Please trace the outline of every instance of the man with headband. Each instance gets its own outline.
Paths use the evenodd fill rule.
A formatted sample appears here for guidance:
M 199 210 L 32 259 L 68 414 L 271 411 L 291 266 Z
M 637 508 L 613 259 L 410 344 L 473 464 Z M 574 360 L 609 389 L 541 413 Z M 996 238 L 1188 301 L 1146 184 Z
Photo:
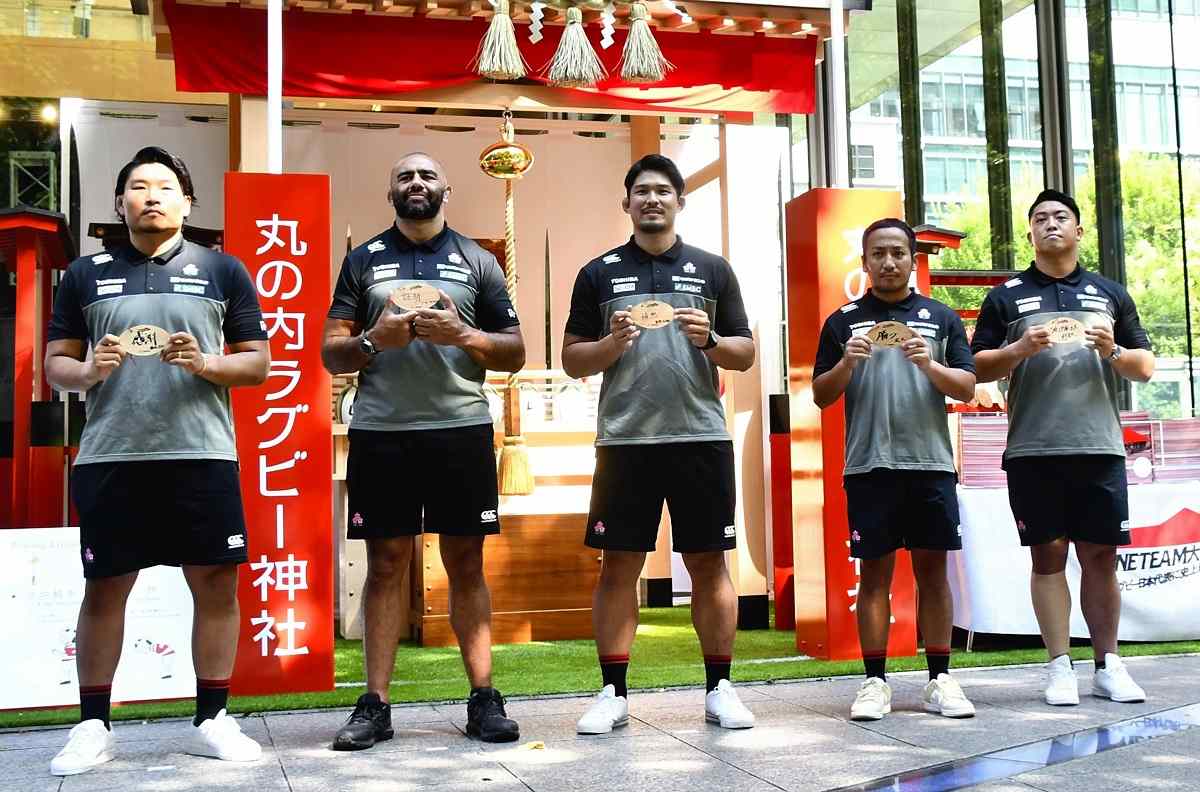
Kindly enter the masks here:
M 979 380 L 986 382 L 1008 377 L 1009 432 L 1003 463 L 1008 479 L 1009 499 L 1021 544 L 1030 548 L 1032 559 L 1031 597 L 1049 660 L 1044 698 L 1051 705 L 1078 705 L 1077 679 L 1069 655 L 1071 596 L 1065 573 L 1069 547 L 1073 542 L 1082 572 L 1080 603 L 1095 652 L 1094 695 L 1121 702 L 1144 702 L 1145 692 L 1134 682 L 1116 651 L 1121 601 L 1115 569 L 1116 547 L 1130 544 L 1125 453 L 1118 409 L 1119 378 L 1144 382 L 1153 375 L 1155 360 L 1133 301 L 1124 286 L 1079 267 L 1078 246 L 1084 231 L 1075 199 L 1056 190 L 1044 190 L 1028 209 L 1029 237 L 1035 252 L 1034 262 L 1018 276 L 991 290 L 983 302 L 972 344 Z
M 974 398 L 974 367 L 961 318 L 948 306 L 915 292 L 910 285 L 915 266 L 916 236 L 903 220 L 886 217 L 869 225 L 862 236 L 862 268 L 870 276 L 870 290 L 861 298 L 842 307 L 827 319 L 821 333 L 813 373 L 813 399 L 819 408 L 828 408 L 845 394 L 845 480 L 851 556 L 861 561 L 856 616 L 866 676 L 850 709 L 853 720 L 878 720 L 891 711 L 892 690 L 885 677 L 890 618 L 890 592 L 897 549 L 908 548 L 919 595 L 918 626 L 924 641 L 929 680 L 922 694 L 924 710 L 955 718 L 974 716 L 975 708 L 949 673 L 954 609 L 946 572 L 947 552 L 961 549 L 955 467 L 945 408 L 947 396 L 966 402 Z
M 596 462 L 585 544 L 604 550 L 601 574 L 594 596 L 593 618 L 603 689 L 576 726 L 580 734 L 606 733 L 628 722 L 626 674 L 638 620 L 638 579 L 648 551 L 654 550 L 664 501 L 670 510 L 674 550 L 681 553 L 692 580 L 692 618 L 703 650 L 706 681 L 705 718 L 725 728 L 753 727 L 755 717 L 740 701 L 729 680 L 737 617 L 737 598 L 723 555 L 736 544 L 734 454 L 720 399 L 717 367 L 744 371 L 754 363 L 755 348 L 735 275 L 725 259 L 684 243 L 675 232 L 675 217 L 684 206 L 684 181 L 676 165 L 666 157 L 648 154 L 627 171 L 622 205 L 634 224 L 631 240 L 589 262 L 577 275 L 563 347 L 563 368 L 574 378 L 604 373 L 598 409 Z

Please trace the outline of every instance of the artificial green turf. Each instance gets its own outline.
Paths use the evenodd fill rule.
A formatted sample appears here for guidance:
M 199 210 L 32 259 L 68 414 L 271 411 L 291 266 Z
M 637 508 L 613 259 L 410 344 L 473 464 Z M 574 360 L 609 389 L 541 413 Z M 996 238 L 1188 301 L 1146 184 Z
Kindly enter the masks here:
M 600 683 L 594 643 L 590 640 L 578 640 L 494 646 L 494 684 L 507 696 L 596 691 Z M 688 607 L 643 609 L 629 669 L 629 688 L 655 688 L 703 684 L 704 676 L 699 645 L 691 625 Z M 738 632 L 732 676 L 735 682 L 813 678 L 860 673 L 861 662 L 799 659 L 791 631 L 759 630 Z M 412 644 L 400 645 L 390 694 L 394 703 L 432 701 L 464 700 L 469 692 L 457 648 L 422 648 Z M 229 712 L 242 713 L 312 708 L 352 706 L 363 689 L 357 685 L 326 692 L 231 698 Z M 954 653 L 954 668 L 1045 662 L 1045 651 L 1038 645 L 1026 648 Z M 147 719 L 191 715 L 194 709 L 192 700 L 114 707 L 113 720 Z M 78 708 L 0 713 L 0 728 L 74 723 L 78 717 Z M 338 639 L 335 650 L 335 681 L 361 683 L 364 678 L 361 642 Z M 1123 644 L 1123 656 L 1200 652 L 1200 641 L 1187 642 Z M 923 657 L 889 658 L 889 671 L 917 670 L 926 667 Z M 1077 659 L 1090 659 L 1091 649 L 1079 646 L 1070 652 Z

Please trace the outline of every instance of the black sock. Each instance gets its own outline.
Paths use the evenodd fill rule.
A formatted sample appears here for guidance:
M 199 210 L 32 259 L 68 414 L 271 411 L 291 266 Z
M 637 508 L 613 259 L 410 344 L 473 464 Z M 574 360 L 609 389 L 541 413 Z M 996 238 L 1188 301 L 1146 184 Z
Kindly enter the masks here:
M 216 680 L 197 678 L 196 713 L 193 723 L 198 726 L 205 721 L 216 717 L 219 712 L 227 707 L 230 679 Z
M 103 721 L 106 728 L 110 728 L 111 690 L 111 685 L 81 686 L 79 690 L 80 696 L 81 721 L 96 719 Z
M 600 655 L 599 660 L 602 677 L 602 686 L 613 685 L 616 697 L 627 697 L 627 673 L 629 662 L 629 654 L 622 655 Z
M 929 677 L 930 680 L 936 679 L 941 674 L 949 672 L 950 660 L 950 646 L 935 647 L 927 646 L 925 651 Z
M 1098 670 L 1102 670 L 1106 668 L 1106 663 L 1104 659 L 1097 659 L 1094 661 L 1095 669 Z
M 720 681 L 729 679 L 732 659 L 731 655 L 704 655 L 704 662 L 706 677 L 706 692 L 710 692 L 715 689 Z
M 885 651 L 878 652 L 863 652 L 863 659 L 866 675 L 869 678 L 874 677 L 886 681 L 886 676 L 885 672 L 887 656 Z

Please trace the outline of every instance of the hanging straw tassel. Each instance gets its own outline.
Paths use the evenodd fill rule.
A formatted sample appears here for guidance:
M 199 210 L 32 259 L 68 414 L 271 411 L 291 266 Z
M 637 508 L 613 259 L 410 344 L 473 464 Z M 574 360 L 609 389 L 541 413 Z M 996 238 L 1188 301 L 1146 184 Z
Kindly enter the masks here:
M 548 65 L 547 78 L 555 85 L 565 87 L 591 87 L 607 76 L 607 72 L 587 37 L 583 22 L 582 11 L 573 5 L 567 9 L 567 23 L 557 50 Z
M 633 2 L 630 12 L 630 30 L 623 49 L 621 75 L 623 81 L 635 83 L 655 83 L 663 80 L 667 72 L 675 68 L 663 55 L 650 27 L 648 10 L 643 2 Z
M 510 373 L 507 379 L 504 406 L 505 437 L 498 465 L 498 483 L 500 495 L 525 495 L 533 493 L 535 482 L 525 441 L 520 429 L 520 396 L 517 373 Z M 516 305 L 517 268 L 515 230 L 514 181 L 509 179 L 505 181 L 505 249 L 506 287 L 512 304 Z
M 518 48 L 513 22 L 510 15 L 510 0 L 492 0 L 494 10 L 488 29 L 477 53 L 473 66 L 479 75 L 486 78 L 498 80 L 515 80 L 524 77 L 527 72 L 526 64 Z

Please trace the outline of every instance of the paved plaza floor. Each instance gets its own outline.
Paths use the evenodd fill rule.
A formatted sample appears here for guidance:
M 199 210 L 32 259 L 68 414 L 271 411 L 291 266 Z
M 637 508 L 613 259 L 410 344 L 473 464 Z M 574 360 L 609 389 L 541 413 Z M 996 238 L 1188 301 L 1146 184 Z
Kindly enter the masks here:
M 738 686 L 742 699 L 757 715 L 757 728 L 730 732 L 704 722 L 702 688 L 631 693 L 629 726 L 606 736 L 579 737 L 573 728 L 588 699 L 561 697 L 509 700 L 508 712 L 521 723 L 522 740 L 505 745 L 485 745 L 465 737 L 465 704 L 394 706 L 395 738 L 366 751 L 346 753 L 329 750 L 330 738 L 349 713 L 345 710 L 275 713 L 245 717 L 242 729 L 264 745 L 264 759 L 245 766 L 185 755 L 177 750 L 188 720 L 116 724 L 118 758 L 86 774 L 62 779 L 49 776 L 48 763 L 66 739 L 65 728 L 0 732 L 0 791 L 19 792 L 94 790 L 211 790 L 263 792 L 361 792 L 528 790 L 539 792 L 808 791 L 842 789 L 934 792 L 970 788 L 1002 792 L 1102 792 L 1106 790 L 1200 790 L 1200 656 L 1175 656 L 1129 659 L 1129 669 L 1149 694 L 1145 704 L 1119 704 L 1090 697 L 1092 664 L 1078 663 L 1081 705 L 1054 709 L 1041 703 L 1041 669 L 1024 667 L 958 671 L 954 674 L 979 711 L 973 719 L 951 720 L 922 712 L 920 696 L 924 673 L 892 673 L 893 713 L 875 724 L 848 722 L 848 707 L 860 680 L 845 678 Z

